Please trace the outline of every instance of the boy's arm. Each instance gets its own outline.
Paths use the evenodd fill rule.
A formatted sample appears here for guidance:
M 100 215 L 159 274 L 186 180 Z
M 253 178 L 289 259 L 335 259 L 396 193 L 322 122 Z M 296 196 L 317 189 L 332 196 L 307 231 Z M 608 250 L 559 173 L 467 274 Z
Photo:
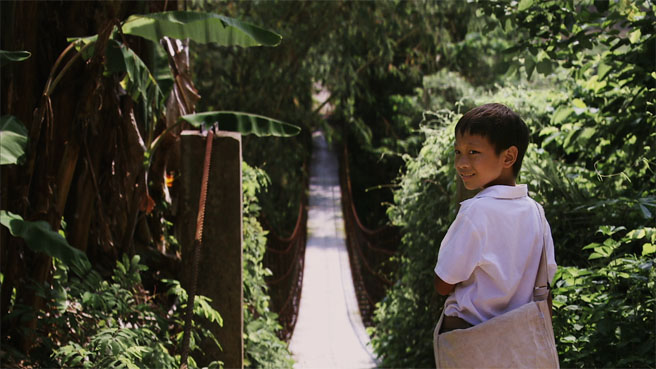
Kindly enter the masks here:
M 551 318 L 553 319 L 553 296 L 551 292 L 551 290 L 549 290 L 547 302 L 548 302 L 548 305 Z
M 446 283 L 436 274 L 435 273 L 434 283 L 435 289 L 438 294 L 443 295 L 447 295 L 451 293 L 454 289 L 455 285 Z

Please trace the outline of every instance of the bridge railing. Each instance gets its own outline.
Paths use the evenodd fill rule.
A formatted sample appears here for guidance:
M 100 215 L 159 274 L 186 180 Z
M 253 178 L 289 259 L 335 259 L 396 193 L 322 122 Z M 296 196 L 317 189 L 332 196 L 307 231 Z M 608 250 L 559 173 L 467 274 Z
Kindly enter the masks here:
M 345 144 L 340 157 L 340 183 L 342 191 L 342 204 L 345 227 L 346 241 L 354 284 L 361 315 L 365 326 L 373 326 L 372 320 L 375 306 L 385 295 L 386 289 L 393 284 L 389 277 L 396 266 L 390 259 L 395 253 L 400 241 L 400 234 L 398 228 L 388 226 L 384 226 L 377 229 L 370 229 L 363 225 L 357 213 L 353 198 L 348 160 L 348 151 Z

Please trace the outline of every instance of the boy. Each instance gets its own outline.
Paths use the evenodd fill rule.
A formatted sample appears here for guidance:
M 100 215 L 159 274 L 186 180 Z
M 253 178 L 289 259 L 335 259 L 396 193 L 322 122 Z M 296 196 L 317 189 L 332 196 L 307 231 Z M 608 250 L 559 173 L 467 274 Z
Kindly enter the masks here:
M 551 232 L 547 222 L 543 221 L 535 202 L 529 197 L 527 185 L 517 185 L 516 180 L 528 142 L 529 134 L 527 126 L 517 114 L 501 104 L 486 104 L 473 109 L 465 114 L 458 122 L 455 129 L 455 167 L 466 188 L 470 190 L 482 189 L 474 198 L 462 202 L 458 214 L 441 243 L 435 273 L 435 290 L 442 295 L 449 295 L 446 301 L 440 334 L 451 330 L 468 328 L 486 321 L 532 301 L 534 285 L 544 243 L 547 259 L 548 281 L 552 280 L 556 270 Z M 490 340 L 502 339 L 501 335 Z

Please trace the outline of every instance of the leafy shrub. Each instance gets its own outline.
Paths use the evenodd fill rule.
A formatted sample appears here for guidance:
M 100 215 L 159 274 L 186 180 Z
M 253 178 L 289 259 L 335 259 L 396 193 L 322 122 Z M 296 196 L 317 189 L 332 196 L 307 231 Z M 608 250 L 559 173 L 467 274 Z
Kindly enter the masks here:
M 453 124 L 457 116 L 453 113 L 444 111 L 426 116 L 431 120 L 424 122 L 437 128 L 423 128 L 426 138 L 423 147 L 416 157 L 405 156 L 406 172 L 400 179 L 399 187 L 394 194 L 394 205 L 387 210 L 393 224 L 402 227 L 404 232 L 397 260 L 399 268 L 395 276 L 396 282 L 388 291 L 387 296 L 378 304 L 374 317 L 375 328 L 369 331 L 373 334 L 372 346 L 382 361 L 382 367 L 431 367 L 434 363 L 431 336 L 444 300 L 433 292 L 433 273 L 439 245 L 456 213 L 456 204 L 451 194 L 455 194 L 455 171 L 450 163 L 453 143 Z
M 245 366 L 261 368 L 291 368 L 293 363 L 291 356 L 286 343 L 278 338 L 276 332 L 282 328 L 277 320 L 277 315 L 269 309 L 269 297 L 264 277 L 271 274 L 270 270 L 264 268 L 262 262 L 266 248 L 266 234 L 257 219 L 261 209 L 257 197 L 258 193 L 268 186 L 269 180 L 264 171 L 243 163 L 243 244 L 244 250 L 243 254 L 244 302 L 244 326 Z
M 598 231 L 606 237 L 602 243 L 592 243 L 583 248 L 593 250 L 588 257 L 595 263 L 590 268 L 562 267 L 557 272 L 554 305 L 557 312 L 554 317 L 555 332 L 562 367 L 589 367 L 630 368 L 654 367 L 656 354 L 654 343 L 656 339 L 655 324 L 656 286 L 656 228 L 640 228 L 628 232 L 622 227 L 603 226 Z
M 35 313 L 16 304 L 12 314 L 36 314 L 38 318 L 37 331 L 32 336 L 39 342 L 28 358 L 23 358 L 23 365 L 94 368 L 98 367 L 117 368 L 162 367 L 171 368 L 180 366 L 180 356 L 177 352 L 182 339 L 183 316 L 187 295 L 177 281 L 165 281 L 172 286 L 168 293 L 177 300 L 169 311 L 162 310 L 162 305 L 156 303 L 156 296 L 142 288 L 140 274 L 148 268 L 140 263 L 140 258 L 137 254 L 131 258 L 124 254 L 122 261 L 118 261 L 110 280 L 104 280 L 85 259 L 77 265 L 69 266 L 55 258 L 53 280 L 51 285 L 40 287 L 40 294 L 46 298 L 46 309 Z M 197 295 L 194 308 L 195 315 L 204 317 L 216 324 L 223 324 L 219 313 L 212 308 L 205 297 Z M 192 329 L 191 352 L 195 349 L 195 343 L 202 337 L 214 338 L 209 330 L 196 326 Z M 190 367 L 197 367 L 191 355 L 189 361 Z M 215 362 L 210 366 L 217 367 L 221 363 Z

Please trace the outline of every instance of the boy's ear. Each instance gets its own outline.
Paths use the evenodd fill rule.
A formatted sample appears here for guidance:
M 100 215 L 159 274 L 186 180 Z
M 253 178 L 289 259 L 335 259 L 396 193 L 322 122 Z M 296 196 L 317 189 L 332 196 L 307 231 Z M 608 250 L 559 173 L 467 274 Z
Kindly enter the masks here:
M 517 147 L 513 145 L 504 151 L 503 156 L 503 163 L 505 168 L 509 168 L 513 166 L 517 159 L 518 155 L 518 149 Z

